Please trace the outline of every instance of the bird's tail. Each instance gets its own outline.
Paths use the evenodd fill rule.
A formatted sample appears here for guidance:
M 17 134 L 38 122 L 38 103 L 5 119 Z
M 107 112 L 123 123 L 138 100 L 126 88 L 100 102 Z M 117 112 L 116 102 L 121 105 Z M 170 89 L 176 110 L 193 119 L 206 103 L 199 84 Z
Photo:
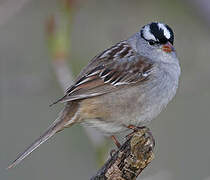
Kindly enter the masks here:
M 74 124 L 75 120 L 75 118 L 71 117 L 71 115 L 69 113 L 69 108 L 67 105 L 62 112 L 61 112 L 59 116 L 51 125 L 41 136 L 37 139 L 23 152 L 6 168 L 9 169 L 16 166 L 18 164 L 30 154 L 36 149 L 43 143 L 53 136 L 56 132 L 60 131 L 65 128 L 66 125 L 68 125 L 68 127 Z

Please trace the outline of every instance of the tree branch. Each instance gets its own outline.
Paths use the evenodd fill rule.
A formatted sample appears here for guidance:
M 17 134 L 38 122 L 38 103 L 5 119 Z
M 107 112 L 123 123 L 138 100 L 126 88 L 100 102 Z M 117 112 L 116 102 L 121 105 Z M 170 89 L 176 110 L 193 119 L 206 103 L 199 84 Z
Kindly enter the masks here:
M 90 179 L 93 180 L 135 180 L 138 176 L 147 166 L 153 159 L 154 157 L 153 151 L 154 147 L 154 140 L 152 135 L 149 129 L 148 128 L 144 128 L 134 132 L 126 141 L 110 158 L 96 174 Z

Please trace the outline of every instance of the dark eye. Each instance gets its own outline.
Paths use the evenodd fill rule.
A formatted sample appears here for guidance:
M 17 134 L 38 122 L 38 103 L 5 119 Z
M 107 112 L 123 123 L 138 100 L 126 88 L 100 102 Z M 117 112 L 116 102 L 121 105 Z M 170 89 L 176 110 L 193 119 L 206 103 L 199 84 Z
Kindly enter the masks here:
M 156 43 L 156 42 L 152 40 L 150 41 L 149 42 L 150 45 L 155 45 Z

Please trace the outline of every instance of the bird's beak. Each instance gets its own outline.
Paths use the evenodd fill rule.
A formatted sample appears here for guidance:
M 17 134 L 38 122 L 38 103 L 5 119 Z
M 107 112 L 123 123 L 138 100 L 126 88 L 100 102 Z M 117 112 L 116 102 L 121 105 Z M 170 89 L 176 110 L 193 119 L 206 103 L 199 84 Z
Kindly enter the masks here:
M 171 43 L 169 42 L 168 42 L 162 46 L 162 50 L 167 53 L 169 53 L 173 51 L 175 51 L 175 49 Z

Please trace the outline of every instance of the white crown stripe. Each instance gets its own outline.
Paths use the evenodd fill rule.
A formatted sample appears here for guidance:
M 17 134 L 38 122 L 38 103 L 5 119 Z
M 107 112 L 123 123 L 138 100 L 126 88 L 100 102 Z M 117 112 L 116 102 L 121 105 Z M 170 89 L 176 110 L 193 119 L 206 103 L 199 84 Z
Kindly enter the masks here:
M 157 40 L 154 35 L 150 32 L 150 28 L 147 24 L 147 27 L 146 25 L 143 31 L 143 34 L 144 38 L 148 40 L 152 40 L 157 41 Z
M 158 27 L 163 30 L 164 34 L 164 36 L 168 39 L 170 39 L 171 35 L 171 34 L 164 24 L 160 23 L 158 23 Z

